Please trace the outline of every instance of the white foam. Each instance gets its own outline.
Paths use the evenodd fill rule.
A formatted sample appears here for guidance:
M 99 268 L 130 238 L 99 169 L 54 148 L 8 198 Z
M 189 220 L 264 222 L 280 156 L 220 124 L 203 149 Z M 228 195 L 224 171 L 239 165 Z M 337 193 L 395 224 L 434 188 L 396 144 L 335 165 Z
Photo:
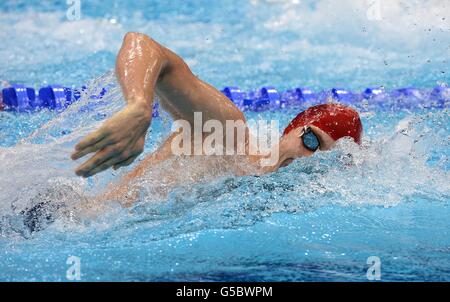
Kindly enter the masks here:
M 7 65 L 13 69 L 15 65 L 24 64 L 56 63 L 68 60 L 74 60 L 95 52 L 104 50 L 109 51 L 117 51 L 124 33 L 121 25 L 104 19 L 83 18 L 77 21 L 69 21 L 66 19 L 65 12 L 38 12 L 26 11 L 19 14 L 2 12 L 0 39 L 3 41 L 9 41 L 7 47 L 0 47 L 0 57 L 10 59 Z
M 356 36 L 370 40 L 375 39 L 378 43 L 391 44 L 397 46 L 424 46 L 436 35 L 444 37 L 450 27 L 450 3 L 446 1 L 435 0 L 427 1 L 377 0 L 358 1 L 350 0 L 295 1 L 255 1 L 251 2 L 256 6 L 271 3 L 282 3 L 282 13 L 271 18 L 265 23 L 266 28 L 272 30 L 286 30 L 295 31 L 304 36 L 328 35 L 338 37 L 343 41 L 352 39 Z

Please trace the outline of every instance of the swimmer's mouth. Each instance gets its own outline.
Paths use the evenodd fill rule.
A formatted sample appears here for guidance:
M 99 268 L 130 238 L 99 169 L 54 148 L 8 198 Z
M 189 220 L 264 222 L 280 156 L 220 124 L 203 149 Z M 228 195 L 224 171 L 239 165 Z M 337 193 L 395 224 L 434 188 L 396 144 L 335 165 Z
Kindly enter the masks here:
M 284 160 L 280 166 L 281 167 L 285 167 L 287 166 L 294 161 L 294 158 L 289 158 L 285 160 Z

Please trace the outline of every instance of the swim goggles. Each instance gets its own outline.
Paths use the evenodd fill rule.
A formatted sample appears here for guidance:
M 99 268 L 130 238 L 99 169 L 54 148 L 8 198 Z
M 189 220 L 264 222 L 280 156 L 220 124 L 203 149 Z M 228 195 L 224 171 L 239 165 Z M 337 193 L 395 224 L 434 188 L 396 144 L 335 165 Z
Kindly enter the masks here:
M 320 143 L 318 137 L 314 133 L 309 126 L 305 126 L 301 135 L 300 136 L 300 137 L 302 140 L 304 146 L 309 150 L 313 152 L 314 152 L 320 147 Z

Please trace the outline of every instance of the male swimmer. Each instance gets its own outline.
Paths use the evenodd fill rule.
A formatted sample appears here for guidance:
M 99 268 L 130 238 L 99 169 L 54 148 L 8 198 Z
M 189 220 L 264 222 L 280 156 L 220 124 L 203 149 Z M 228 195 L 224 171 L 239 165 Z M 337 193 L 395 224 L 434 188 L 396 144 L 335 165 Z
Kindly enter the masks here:
M 358 113 L 349 107 L 338 104 L 324 104 L 311 107 L 300 113 L 289 123 L 278 143 L 273 146 L 277 157 L 268 165 L 260 164 L 268 157 L 267 153 L 250 153 L 249 142 L 251 138 L 243 113 L 221 92 L 193 75 L 186 63 L 178 56 L 146 35 L 138 33 L 127 33 L 116 60 L 116 74 L 127 104 L 125 108 L 114 115 L 97 130 L 84 138 L 76 146 L 71 158 L 76 160 L 94 152 L 92 157 L 77 168 L 76 175 L 88 177 L 112 167 L 116 169 L 129 165 L 143 152 L 145 138 L 151 122 L 154 95 L 158 96 L 160 106 L 170 114 L 175 121 L 185 121 L 191 128 L 195 128 L 195 116 L 201 113 L 203 122 L 216 121 L 226 128 L 227 121 L 245 126 L 244 135 L 240 136 L 226 131 L 222 138 L 224 143 L 231 138 L 231 145 L 237 155 L 220 155 L 221 161 L 230 164 L 220 167 L 236 175 L 269 173 L 287 165 L 297 158 L 310 156 L 319 150 L 330 150 L 339 138 L 348 137 L 361 144 L 362 126 Z M 159 146 L 158 150 L 145 158 L 117 184 L 113 185 L 109 191 L 93 199 L 82 196 L 69 187 L 65 186 L 40 193 L 31 200 L 31 205 L 18 214 L 23 220 L 26 234 L 40 231 L 60 216 L 80 211 L 83 218 L 90 214 L 96 215 L 103 205 L 102 201 L 116 200 L 124 206 L 130 206 L 137 198 L 137 191 L 129 188 L 133 186 L 133 180 L 142 176 L 154 166 L 178 155 L 172 146 L 178 144 L 179 132 L 175 131 Z M 213 157 L 206 154 L 202 148 L 200 153 L 192 156 L 204 156 L 201 160 L 204 170 L 215 170 L 207 164 L 212 162 L 204 159 Z M 73 208 L 70 203 L 66 204 L 65 200 L 77 200 L 77 209 Z M 194 147 L 197 143 L 194 134 L 187 139 Z M 169 174 L 189 174 L 184 171 L 170 171 Z M 200 145 L 209 137 L 202 133 Z M 244 153 L 238 151 L 243 145 Z
M 146 35 L 139 33 L 126 33 L 116 61 L 116 74 L 127 103 L 126 107 L 106 121 L 99 129 L 82 139 L 75 147 L 72 159 L 76 160 L 92 153 L 96 153 L 76 169 L 76 174 L 83 177 L 88 177 L 112 167 L 116 169 L 129 165 L 143 152 L 145 138 L 152 119 L 152 110 L 154 95 L 158 96 L 161 107 L 165 110 L 176 120 L 185 120 L 194 128 L 194 113 L 202 112 L 203 121 L 214 120 L 219 121 L 225 129 L 226 121 L 240 121 L 245 123 L 245 116 L 225 95 L 193 74 L 185 62 L 177 55 Z M 244 157 L 254 169 L 238 172 L 242 174 L 257 172 L 266 173 L 275 171 L 280 167 L 287 165 L 297 158 L 311 155 L 318 150 L 330 150 L 338 139 L 350 136 L 356 143 L 361 144 L 362 126 L 358 113 L 349 107 L 338 104 L 323 104 L 311 107 L 297 115 L 286 128 L 278 144 L 278 159 L 271 165 L 263 167 L 260 163 L 266 154 L 249 154 L 247 147 Z M 162 144 L 157 151 L 143 159 L 136 168 L 124 177 L 121 184 L 102 197 L 121 200 L 126 205 L 133 201 L 125 198 L 130 181 L 144 174 L 149 168 L 174 156 L 171 145 L 178 133 L 173 132 Z M 249 133 L 244 136 L 244 144 L 248 147 Z M 235 142 L 236 149 L 240 142 Z M 227 133 L 223 136 L 225 142 Z

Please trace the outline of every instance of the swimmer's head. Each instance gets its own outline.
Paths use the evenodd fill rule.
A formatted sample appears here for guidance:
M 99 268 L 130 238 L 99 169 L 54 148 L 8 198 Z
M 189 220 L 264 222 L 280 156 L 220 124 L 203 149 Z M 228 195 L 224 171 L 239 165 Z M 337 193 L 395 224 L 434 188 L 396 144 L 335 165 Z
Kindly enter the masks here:
M 283 135 L 286 135 L 296 128 L 307 126 L 314 126 L 327 133 L 335 141 L 343 137 L 351 137 L 356 143 L 361 144 L 362 126 L 358 112 L 351 108 L 341 104 L 331 103 L 329 104 L 324 104 L 311 107 L 297 115 L 289 124 L 284 131 Z
M 361 143 L 362 131 L 362 124 L 358 112 L 351 108 L 341 104 L 332 103 L 314 106 L 307 109 L 296 116 L 289 124 L 284 131 L 280 146 L 280 156 L 282 156 L 282 166 L 289 164 L 294 159 L 298 157 L 309 156 L 314 153 L 314 149 L 307 145 L 305 147 L 305 142 L 311 141 L 314 148 L 314 143 L 318 150 L 328 150 L 332 148 L 337 140 L 344 137 L 349 137 L 359 144 Z M 302 138 L 305 132 L 310 132 L 307 137 L 305 141 Z

